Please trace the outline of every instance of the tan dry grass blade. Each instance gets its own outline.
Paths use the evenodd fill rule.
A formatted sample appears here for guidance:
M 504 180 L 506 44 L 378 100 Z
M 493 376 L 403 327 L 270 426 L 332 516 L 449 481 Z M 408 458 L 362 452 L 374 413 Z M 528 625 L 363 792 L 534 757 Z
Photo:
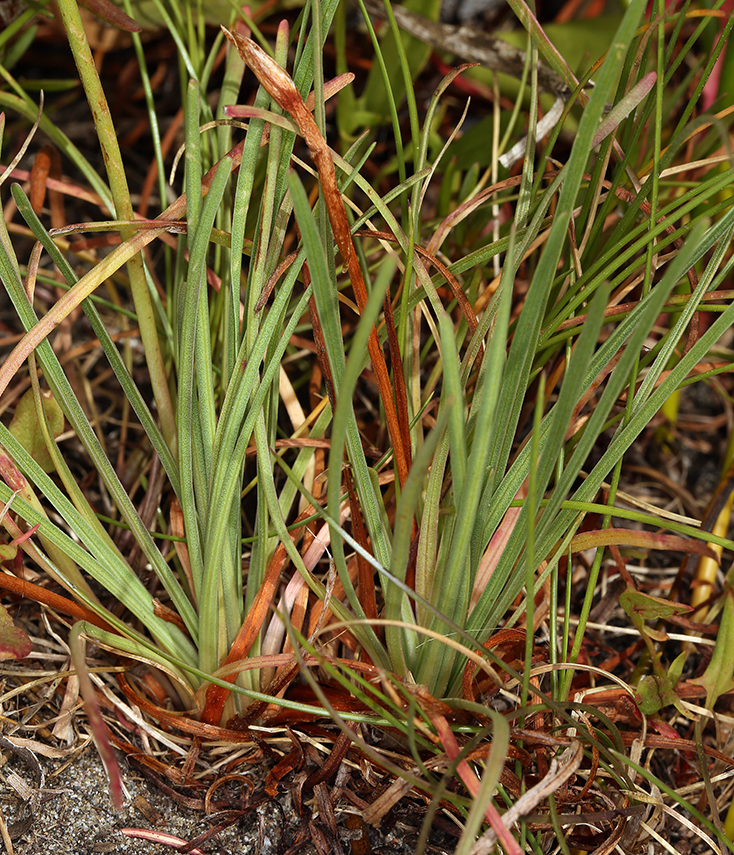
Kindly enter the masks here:
M 520 797 L 510 809 L 503 814 L 502 820 L 503 826 L 508 827 L 521 818 L 525 814 L 530 812 L 572 776 L 579 767 L 583 758 L 583 745 L 579 742 L 575 742 L 558 758 L 553 758 L 546 776 L 537 784 Z M 490 827 L 472 848 L 471 855 L 489 855 L 497 845 L 498 835 L 494 828 Z

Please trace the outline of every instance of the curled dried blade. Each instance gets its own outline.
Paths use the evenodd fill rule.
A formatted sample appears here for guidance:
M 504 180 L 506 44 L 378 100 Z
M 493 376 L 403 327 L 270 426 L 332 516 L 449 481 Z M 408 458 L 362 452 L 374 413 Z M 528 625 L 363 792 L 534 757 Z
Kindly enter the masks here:
M 345 269 L 349 266 L 353 250 L 349 225 L 338 188 L 334 166 L 327 144 L 306 104 L 288 73 L 252 40 L 236 32 L 232 33 L 222 26 L 222 31 L 237 49 L 260 83 L 281 108 L 290 114 L 304 139 L 318 170 L 321 186 L 336 242 L 342 255 Z
M 530 789 L 516 801 L 514 805 L 503 814 L 502 819 L 505 826 L 509 827 L 523 816 L 531 811 L 557 789 L 577 771 L 583 758 L 583 745 L 579 742 L 574 742 L 563 753 L 559 758 L 552 758 L 548 773 L 539 783 Z M 497 842 L 497 834 L 493 828 L 489 828 L 471 849 L 470 855 L 489 855 L 493 850 Z

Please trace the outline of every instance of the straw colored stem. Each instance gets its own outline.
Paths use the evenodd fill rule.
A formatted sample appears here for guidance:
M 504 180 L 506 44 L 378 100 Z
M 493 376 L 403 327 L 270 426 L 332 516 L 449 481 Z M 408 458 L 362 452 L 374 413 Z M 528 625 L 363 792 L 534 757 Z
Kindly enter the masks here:
M 125 170 L 113 121 L 83 26 L 78 6 L 75 0 L 59 0 L 58 6 L 94 120 L 114 202 L 116 216 L 124 220 L 131 220 L 134 216 Z M 176 425 L 163 358 L 157 333 L 154 309 L 149 294 L 141 254 L 135 254 L 128 259 L 127 264 L 132 294 L 154 395 L 160 416 L 163 434 L 172 452 L 176 450 Z M 123 241 L 135 235 L 133 229 L 120 229 Z

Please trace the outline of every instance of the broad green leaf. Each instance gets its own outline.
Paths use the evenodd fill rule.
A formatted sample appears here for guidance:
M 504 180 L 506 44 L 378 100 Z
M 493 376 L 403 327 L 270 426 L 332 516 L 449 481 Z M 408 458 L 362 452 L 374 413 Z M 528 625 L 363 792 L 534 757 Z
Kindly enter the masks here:
M 0 544 L 0 564 L 14 560 L 18 552 L 18 547 L 14 544 Z
M 620 604 L 641 633 L 657 640 L 663 641 L 667 639 L 667 634 L 648 628 L 644 622 L 664 620 L 671 617 L 682 616 L 692 611 L 692 607 L 685 604 L 673 602 L 667 599 L 656 597 L 629 588 L 620 595 Z
M 726 593 L 723 613 L 712 658 L 703 676 L 692 681 L 705 687 L 707 691 L 706 708 L 712 710 L 719 696 L 734 689 L 734 592 L 729 588 Z
M 47 449 L 33 395 L 33 390 L 29 389 L 19 401 L 9 427 L 10 431 L 31 456 L 46 473 L 54 470 L 54 464 Z M 59 405 L 50 391 L 44 391 L 42 395 L 44 411 L 52 434 L 56 438 L 64 431 L 64 415 Z

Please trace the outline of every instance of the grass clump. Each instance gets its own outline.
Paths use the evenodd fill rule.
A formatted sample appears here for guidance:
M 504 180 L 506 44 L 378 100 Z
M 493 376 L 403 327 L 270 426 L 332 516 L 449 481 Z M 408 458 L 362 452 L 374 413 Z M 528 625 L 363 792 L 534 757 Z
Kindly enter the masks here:
M 355 105 L 349 75 L 326 79 L 324 44 L 334 25 L 343 68 L 345 11 L 335 0 L 311 4 L 259 48 L 242 19 L 207 42 L 201 16 L 166 17 L 189 81 L 182 92 L 183 192 L 154 218 L 136 214 L 116 129 L 74 1 L 58 2 L 100 143 L 107 177 L 98 176 L 57 127 L 52 138 L 98 193 L 105 221 L 49 230 L 20 185 L 11 188 L 20 219 L 0 232 L 0 276 L 24 331 L 0 370 L 0 391 L 29 379 L 37 417 L 33 444 L 1 425 L 4 525 L 11 540 L 67 594 L 49 604 L 76 619 L 69 643 L 97 738 L 107 752 L 93 687 L 83 668 L 84 637 L 163 674 L 177 714 L 148 702 L 130 675 L 120 682 L 153 715 L 203 739 L 248 739 L 256 726 L 330 716 L 341 731 L 318 785 L 353 749 L 398 780 L 365 810 L 367 820 L 379 823 L 402 789 L 422 793 L 429 821 L 440 809 L 460 826 L 459 852 L 540 851 L 551 836 L 590 849 L 603 833 L 627 844 L 643 835 L 641 818 L 653 787 L 680 803 L 683 798 L 628 754 L 649 716 L 674 747 L 678 733 L 660 713 L 691 714 L 677 691 L 685 657 L 669 661 L 663 633 L 645 622 L 680 617 L 686 605 L 641 591 L 618 546 L 705 555 L 734 543 L 685 517 L 624 507 L 624 459 L 687 384 L 729 372 L 731 359 L 722 341 L 734 319 L 727 282 L 734 217 L 727 190 L 733 176 L 719 137 L 728 111 L 707 122 L 693 115 L 731 24 L 709 58 L 682 70 L 712 20 L 684 11 L 645 19 L 645 3 L 633 2 L 619 17 L 610 50 L 578 84 L 521 0 L 510 4 L 539 52 L 568 88 L 563 119 L 536 148 L 539 56 L 531 49 L 524 72 L 531 101 L 524 165 L 512 175 L 500 162 L 500 114 L 488 172 L 448 165 L 453 142 L 439 120 L 454 72 L 438 86 L 424 116 L 410 97 L 404 123 L 385 71 L 384 112 L 391 116 L 397 145 L 378 165 L 370 131 L 337 147 L 326 117 L 331 98 Z M 108 446 L 48 337 L 59 326 L 72 334 L 81 307 L 114 374 L 122 419 L 143 432 L 149 515 L 135 505 Z M 598 705 L 574 676 L 590 671 L 584 634 L 607 554 L 627 588 L 621 600 L 647 647 L 639 669 Z M 46 385 L 70 427 L 77 456 L 93 467 L 108 513 L 100 515 L 55 439 L 43 400 Z M 393 43 L 374 40 L 377 68 L 401 68 L 400 91 L 412 92 L 410 61 L 395 27 Z M 144 386 L 116 339 L 110 320 L 137 327 L 145 359 Z M 707 836 L 728 847 L 710 780 L 708 812 L 684 802 Z M 81 254 L 67 234 L 118 232 L 120 243 L 107 254 Z M 34 289 L 47 280 L 64 293 L 40 318 L 34 308 Z M 573 567 L 589 553 L 577 624 L 572 626 Z M 260 84 L 249 107 L 234 106 L 247 67 Z M 158 125 L 141 43 L 135 42 L 152 124 Z M 398 735 L 399 760 L 368 735 L 381 729 Z M 731 686 L 702 676 L 709 710 Z M 218 104 L 212 111 L 206 98 L 213 70 L 223 58 Z M 133 305 L 115 315 L 112 280 L 128 288 Z M 13 237 L 30 233 L 38 243 L 21 266 Z M 159 195 L 165 199 L 163 144 L 153 137 Z M 28 94 L 22 91 L 2 102 L 28 116 Z M 133 548 L 153 574 L 145 582 L 128 552 Z M 717 647 L 716 669 L 731 673 L 730 656 Z M 577 807 L 604 832 L 587 832 Z M 536 644 L 540 626 L 548 628 L 548 650 Z

